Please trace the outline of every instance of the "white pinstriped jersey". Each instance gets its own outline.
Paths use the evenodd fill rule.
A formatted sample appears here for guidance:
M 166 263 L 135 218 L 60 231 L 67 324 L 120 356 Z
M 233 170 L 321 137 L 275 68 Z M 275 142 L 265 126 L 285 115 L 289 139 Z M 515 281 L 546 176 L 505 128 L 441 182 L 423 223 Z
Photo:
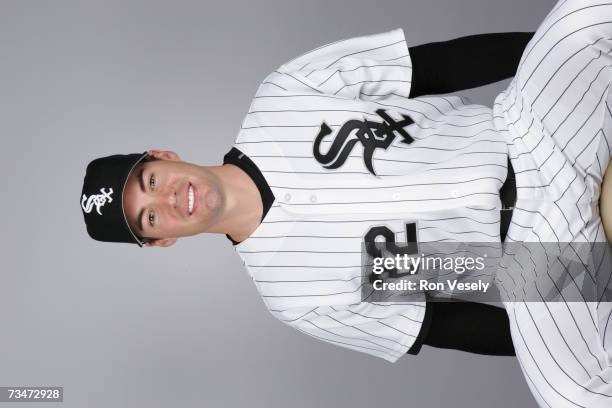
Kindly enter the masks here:
M 494 105 L 495 123 L 508 142 L 510 159 L 516 172 L 517 200 L 505 242 L 511 250 L 505 250 L 498 276 L 500 291 L 504 294 L 516 355 L 531 391 L 540 407 L 572 407 L 607 408 L 612 406 L 612 303 L 599 294 L 611 286 L 610 267 L 611 251 L 604 235 L 598 205 L 602 178 L 612 155 L 612 15 L 612 3 L 599 0 L 560 0 L 546 17 L 525 49 L 516 75 L 508 88 L 497 97 Z M 547 243 L 561 243 L 555 250 L 541 251 Z M 556 302 L 536 301 L 552 295 L 559 296 Z M 593 292 L 576 290 L 581 279 L 583 288 L 595 288 Z M 561 277 L 570 282 L 569 290 L 560 285 Z M 573 270 L 571 261 L 584 267 Z
M 402 29 L 385 33 L 341 41 L 316 49 L 289 62 L 267 77 L 259 88 L 234 145 L 256 164 L 272 190 L 276 201 L 252 236 L 235 246 L 266 305 L 278 319 L 315 338 L 394 361 L 409 350 L 419 333 L 425 314 L 424 294 L 416 294 L 402 302 L 363 302 L 361 296 L 361 244 L 366 233 L 375 226 L 384 226 L 392 231 L 396 242 L 406 241 L 406 224 L 416 223 L 418 242 L 499 242 L 499 190 L 506 176 L 507 148 L 505 140 L 494 128 L 491 108 L 469 104 L 457 97 L 424 97 L 409 99 L 411 80 L 411 61 Z

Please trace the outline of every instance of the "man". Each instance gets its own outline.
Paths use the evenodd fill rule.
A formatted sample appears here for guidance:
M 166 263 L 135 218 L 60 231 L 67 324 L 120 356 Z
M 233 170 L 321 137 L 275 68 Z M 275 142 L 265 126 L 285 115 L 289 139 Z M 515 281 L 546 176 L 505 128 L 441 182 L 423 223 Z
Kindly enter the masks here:
M 421 97 L 489 83 L 512 75 L 530 34 L 504 34 L 472 37 L 407 49 L 401 30 L 333 43 L 300 56 L 277 69 L 260 86 L 233 149 L 225 157 L 223 166 L 202 167 L 182 162 L 175 153 L 152 150 L 145 154 L 97 159 L 88 166 L 81 203 L 90 235 L 96 239 L 154 246 L 172 246 L 177 237 L 206 232 L 225 233 L 235 245 L 268 309 L 280 320 L 313 337 L 394 361 L 407 352 L 416 353 L 422 343 L 496 354 L 477 340 L 503 345 L 507 326 L 492 309 L 470 303 L 428 303 L 423 293 L 410 294 L 400 301 L 371 302 L 363 292 L 362 243 L 384 240 L 388 243 L 481 242 L 577 241 L 602 242 L 603 228 L 597 210 L 601 181 L 609 159 L 607 91 L 612 78 L 606 68 L 612 46 L 612 12 L 609 4 L 584 3 L 561 1 L 547 17 L 527 47 L 511 86 L 497 98 L 494 111 L 454 97 Z M 611 400 L 609 359 L 612 343 L 609 302 L 581 303 L 582 310 L 573 310 L 566 302 L 532 307 L 511 296 L 518 285 L 509 271 L 500 279 L 519 360 L 536 399 L 543 406 L 608 406 Z M 461 344 L 453 344 L 440 333 L 466 329 L 447 327 L 447 323 L 472 320 L 472 331 L 452 337 Z M 576 353 L 567 353 L 577 338 L 566 338 L 565 322 L 574 322 L 583 337 Z M 489 324 L 477 322 L 463 308 L 472 308 L 502 330 L 486 330 Z M 507 272 L 516 254 L 505 250 L 500 264 Z M 571 215 L 565 226 L 561 221 L 566 213 Z M 535 263 L 533 285 L 538 285 Z M 513 206 L 512 223 L 506 222 Z
M 508 225 L 507 221 L 500 230 L 497 204 L 507 164 L 505 143 L 485 124 L 491 122 L 488 108 L 469 106 L 465 115 L 455 107 L 463 104 L 457 97 L 436 98 L 442 109 L 438 114 L 429 99 L 407 99 L 428 93 L 448 92 L 496 81 L 512 75 L 531 33 L 490 34 L 412 47 L 409 53 L 400 31 L 346 41 L 330 55 L 353 49 L 375 50 L 349 63 L 348 69 L 334 65 L 329 67 L 328 89 L 314 92 L 293 74 L 274 74 L 262 84 L 254 103 L 264 103 L 261 113 L 251 108 L 242 133 L 221 166 L 198 166 L 181 161 L 175 152 L 151 150 L 146 153 L 97 159 L 88 168 L 81 201 L 90 236 L 103 241 L 135 242 L 147 246 L 170 246 L 180 237 L 206 232 L 224 233 L 237 247 L 271 311 L 283 321 L 315 337 L 394 361 L 407 351 L 416 355 L 422 344 L 488 354 L 514 355 L 506 316 L 502 309 L 469 303 L 424 305 L 422 292 L 411 301 L 377 303 L 362 297 L 361 244 L 365 236 L 388 224 L 403 230 L 407 219 L 425 242 L 429 231 L 439 235 L 440 228 L 451 227 L 446 236 L 455 240 L 462 227 L 467 231 L 488 228 L 460 239 L 476 241 L 500 240 Z M 416 212 L 421 202 L 408 208 L 415 191 L 404 192 L 394 187 L 401 180 L 405 189 L 418 184 L 446 185 L 454 163 L 458 169 L 495 170 L 495 175 L 463 176 L 466 184 L 483 181 L 481 195 L 488 200 L 473 205 L 489 207 L 483 223 L 474 223 L 471 213 L 482 213 L 482 209 L 459 208 L 459 222 L 452 223 L 456 204 L 445 204 L 427 217 Z M 312 151 L 329 142 L 315 136 L 319 127 L 339 127 L 328 121 L 330 115 L 344 115 L 339 120 L 364 129 L 363 115 L 380 120 L 366 122 L 366 130 L 378 125 L 386 147 L 371 139 L 370 151 L 335 164 L 338 170 L 328 171 Z M 379 106 L 365 107 L 369 99 L 412 104 L 421 115 L 448 115 L 466 123 L 472 120 L 479 129 L 451 124 L 453 135 L 439 137 L 440 147 L 459 136 L 467 140 L 464 148 L 434 148 L 435 135 L 410 145 L 407 138 L 422 136 L 416 129 L 406 132 L 392 117 L 393 105 L 382 111 Z M 391 150 L 402 160 L 410 147 L 420 156 L 430 148 L 434 159 L 423 174 L 411 175 L 419 162 L 396 160 L 398 165 L 382 173 L 385 157 L 374 156 L 374 149 Z M 349 84 L 364 69 L 392 86 L 387 89 L 395 93 L 397 85 L 406 95 L 379 98 Z M 362 198 L 353 197 L 345 202 L 356 209 L 346 214 L 346 207 L 333 208 L 336 197 L 345 195 L 352 183 L 361 197 L 389 191 L 392 201 L 375 202 L 370 210 Z M 288 118 L 264 127 L 264 138 L 250 139 L 258 131 L 247 123 L 253 115 L 262 115 L 260 121 L 275 121 L 285 110 Z M 329 325 L 319 325 L 322 315 L 341 326 L 348 324 L 361 335 L 334 334 Z M 291 84 L 276 84 L 274 76 L 291 78 L 298 86 L 307 88 L 288 93 Z M 353 105 L 347 109 L 311 109 L 330 102 Z M 449 201 L 462 180 L 456 179 L 446 193 Z M 459 159 L 439 160 L 440 149 Z M 492 163 L 473 163 L 473 155 L 482 160 L 484 152 Z M 305 169 L 293 167 L 298 158 L 294 153 L 299 152 Z M 334 83 L 333 76 L 347 74 L 354 76 Z M 404 134 L 398 146 L 391 144 L 396 134 Z M 486 153 L 486 145 L 495 145 L 497 151 Z M 285 109 L 296 103 L 307 109 Z M 304 213 L 304 201 L 315 210 Z M 307 198 L 293 205 L 301 193 Z M 277 262 L 261 261 L 275 255 Z M 408 240 L 405 235 L 398 235 L 396 241 Z M 376 317 L 376 328 L 368 328 Z M 394 122 L 395 129 L 384 128 Z M 428 223 L 416 229 L 416 223 Z M 285 274 L 294 271 L 291 280 Z M 374 76 L 368 83 L 377 84 Z

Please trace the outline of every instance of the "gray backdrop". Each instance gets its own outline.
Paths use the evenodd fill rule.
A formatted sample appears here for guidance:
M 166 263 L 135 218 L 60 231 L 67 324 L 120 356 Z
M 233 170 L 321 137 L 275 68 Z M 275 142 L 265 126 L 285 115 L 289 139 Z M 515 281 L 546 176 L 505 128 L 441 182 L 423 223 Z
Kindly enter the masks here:
M 190 162 L 217 164 L 230 147 L 260 81 L 281 63 L 324 43 L 403 26 L 410 46 L 475 33 L 498 31 L 533 31 L 555 3 L 551 0 L 418 0 L 202 1 L 0 1 L 0 133 L 3 142 L 1 220 L 2 270 L 0 276 L 0 386 L 31 385 L 64 385 L 66 407 L 316 407 L 531 407 L 535 405 L 515 358 L 480 356 L 425 347 L 417 357 L 405 356 L 396 364 L 320 342 L 294 331 L 269 315 L 230 244 L 224 237 L 212 235 L 183 239 L 171 249 L 139 249 L 135 246 L 100 244 L 87 238 L 78 202 L 85 165 L 94 157 L 120 152 L 141 152 L 150 147 L 175 150 Z M 506 82 L 463 93 L 475 102 L 489 105 Z

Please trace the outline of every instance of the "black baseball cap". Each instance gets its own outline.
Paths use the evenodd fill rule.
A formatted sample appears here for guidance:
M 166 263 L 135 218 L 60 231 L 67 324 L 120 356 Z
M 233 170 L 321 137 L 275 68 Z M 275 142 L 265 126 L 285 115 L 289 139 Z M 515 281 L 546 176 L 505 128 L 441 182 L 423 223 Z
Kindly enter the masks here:
M 130 227 L 126 217 L 123 205 L 123 192 L 130 174 L 139 163 L 148 156 L 147 152 L 124 155 L 115 155 L 98 158 L 90 162 L 86 170 L 80 202 L 88 233 L 95 240 L 107 242 L 114 242 L 135 243 L 142 247 L 145 243 Z

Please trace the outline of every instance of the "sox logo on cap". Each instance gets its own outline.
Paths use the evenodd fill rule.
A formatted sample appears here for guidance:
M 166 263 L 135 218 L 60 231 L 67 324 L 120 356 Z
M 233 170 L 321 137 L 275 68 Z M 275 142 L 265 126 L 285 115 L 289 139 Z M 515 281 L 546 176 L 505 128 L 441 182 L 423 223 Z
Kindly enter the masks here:
M 102 215 L 100 208 L 108 201 L 109 203 L 113 201 L 111 196 L 114 192 L 112 188 L 107 189 L 110 191 L 106 192 L 104 187 L 99 190 L 101 194 L 95 194 L 88 197 L 84 194 L 82 196 L 81 205 L 84 212 L 89 213 L 93 210 L 93 206 L 95 205 L 96 210 L 99 215 Z

